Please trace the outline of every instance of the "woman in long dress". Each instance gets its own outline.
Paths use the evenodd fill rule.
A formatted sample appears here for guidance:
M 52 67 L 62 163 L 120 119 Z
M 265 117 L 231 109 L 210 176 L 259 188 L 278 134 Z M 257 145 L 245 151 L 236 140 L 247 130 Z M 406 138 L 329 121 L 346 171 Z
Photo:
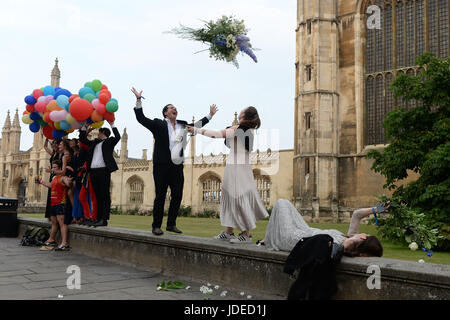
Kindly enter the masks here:
M 344 255 L 351 256 L 377 256 L 381 257 L 383 250 L 381 244 L 377 238 L 373 236 L 358 232 L 361 219 L 370 215 L 383 212 L 389 208 L 390 205 L 380 204 L 372 208 L 363 208 L 354 211 L 352 216 L 347 235 L 337 230 L 331 229 L 321 229 L 310 227 L 304 220 L 302 216 L 292 204 L 289 200 L 279 199 L 274 205 L 266 232 L 264 244 L 268 249 L 275 250 L 286 251 L 290 252 L 302 238 L 311 237 L 318 234 L 326 234 L 332 237 L 336 244 L 342 245 Z
M 252 149 L 253 141 L 253 131 L 261 126 L 261 124 L 257 110 L 253 107 L 248 107 L 240 112 L 239 119 L 239 124 L 219 131 L 187 127 L 191 133 L 198 133 L 213 138 L 225 138 L 225 143 L 230 149 L 230 153 L 227 158 L 226 165 L 221 191 L 220 214 L 221 225 L 226 229 L 213 239 L 228 241 L 232 243 L 245 243 L 252 242 L 250 231 L 256 228 L 256 221 L 265 218 L 269 216 L 258 193 L 249 159 L 249 155 Z M 233 231 L 233 229 L 239 229 L 243 232 L 236 237 Z

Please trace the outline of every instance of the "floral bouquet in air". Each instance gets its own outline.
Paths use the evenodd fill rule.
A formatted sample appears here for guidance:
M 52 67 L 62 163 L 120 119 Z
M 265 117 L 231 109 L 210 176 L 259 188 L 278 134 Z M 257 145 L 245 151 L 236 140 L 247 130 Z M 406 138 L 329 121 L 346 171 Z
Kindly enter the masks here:
M 210 57 L 214 57 L 217 60 L 224 60 L 232 63 L 238 68 L 237 56 L 239 52 L 243 52 L 252 58 L 257 63 L 257 58 L 254 53 L 249 39 L 246 35 L 248 31 L 245 27 L 243 20 L 238 20 L 231 17 L 223 16 L 215 22 L 211 21 L 207 22 L 203 21 L 205 23 L 203 28 L 195 29 L 181 25 L 180 28 L 174 28 L 169 32 L 179 36 L 182 38 L 206 43 L 210 45 L 209 49 L 203 51 L 209 50 L 210 54 Z

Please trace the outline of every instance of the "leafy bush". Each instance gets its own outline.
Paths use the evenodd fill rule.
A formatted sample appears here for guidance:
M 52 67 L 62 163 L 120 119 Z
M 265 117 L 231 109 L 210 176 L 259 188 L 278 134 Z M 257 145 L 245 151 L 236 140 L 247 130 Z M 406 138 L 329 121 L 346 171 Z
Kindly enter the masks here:
M 375 159 L 371 169 L 381 174 L 387 179 L 384 187 L 394 191 L 393 197 L 405 206 L 398 208 L 400 213 L 394 214 L 392 220 L 384 227 L 386 236 L 394 240 L 400 238 L 399 229 L 407 224 L 400 219 L 406 219 L 415 225 L 416 230 L 422 230 L 418 226 L 427 226 L 430 230 L 437 230 L 442 235 L 436 246 L 441 249 L 450 247 L 448 228 L 450 224 L 450 72 L 450 58 L 443 60 L 436 58 L 431 54 L 425 54 L 418 58 L 416 62 L 424 71 L 416 76 L 402 74 L 396 78 L 391 87 L 394 92 L 394 96 L 410 103 L 415 101 L 416 106 L 408 109 L 396 108 L 388 113 L 383 125 L 389 144 L 382 152 L 371 150 L 368 154 L 368 158 Z M 420 176 L 415 181 L 397 187 L 398 182 L 408 177 L 408 170 L 416 173 Z M 390 233 L 387 228 L 395 228 Z M 432 238 L 431 233 L 427 237 Z

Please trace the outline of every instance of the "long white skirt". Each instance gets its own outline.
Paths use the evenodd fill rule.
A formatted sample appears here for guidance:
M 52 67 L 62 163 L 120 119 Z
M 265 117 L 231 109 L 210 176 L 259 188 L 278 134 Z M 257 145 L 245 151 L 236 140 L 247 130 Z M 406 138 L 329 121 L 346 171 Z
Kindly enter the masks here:
M 309 227 L 295 207 L 288 200 L 282 199 L 276 200 L 276 202 L 272 210 L 268 226 L 267 226 L 265 239 L 264 241 L 267 248 L 273 250 L 287 251 L 289 252 L 293 249 L 300 239 L 313 236 L 319 234 L 327 234 L 331 236 L 335 243 L 342 244 L 346 239 L 341 231 L 331 229 L 325 230 Z
M 246 232 L 256 228 L 256 221 L 265 218 L 269 216 L 259 195 L 253 174 L 252 168 L 250 164 L 232 164 L 228 163 L 225 170 L 222 186 L 220 209 L 220 218 L 222 226 L 236 228 Z

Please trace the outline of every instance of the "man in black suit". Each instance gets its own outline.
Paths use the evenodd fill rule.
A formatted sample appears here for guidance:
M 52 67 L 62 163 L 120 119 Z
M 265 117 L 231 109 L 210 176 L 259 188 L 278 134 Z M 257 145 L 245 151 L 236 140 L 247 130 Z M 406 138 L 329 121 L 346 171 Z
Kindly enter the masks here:
M 154 179 L 156 196 L 154 202 L 152 232 L 156 235 L 163 235 L 161 228 L 163 217 L 165 200 L 168 187 L 170 187 L 171 193 L 171 198 L 168 215 L 166 230 L 177 233 L 183 233 L 176 226 L 176 221 L 182 198 L 184 179 L 183 171 L 184 149 L 187 143 L 187 132 L 186 128 L 187 122 L 176 119 L 178 114 L 176 107 L 171 104 L 165 106 L 162 112 L 164 119 L 156 119 L 152 120 L 145 117 L 143 113 L 141 101 L 142 97 L 142 91 L 138 92 L 135 88 L 131 88 L 137 99 L 134 110 L 138 122 L 151 131 L 155 140 L 153 155 L 153 175 Z M 190 126 L 202 127 L 207 124 L 212 117 L 217 111 L 216 105 L 211 105 L 210 114 Z
M 86 157 L 87 169 L 90 175 L 92 184 L 97 202 L 97 220 L 89 225 L 94 227 L 101 226 L 106 226 L 110 216 L 110 208 L 111 204 L 110 189 L 111 173 L 119 169 L 113 156 L 114 148 L 121 138 L 119 131 L 114 125 L 114 121 L 108 121 L 111 126 L 114 136 L 110 137 L 111 131 L 107 128 L 100 128 L 99 131 L 98 138 L 92 141 L 87 139 L 87 129 L 84 125 L 80 131 L 79 141 L 88 146 L 89 150 Z

